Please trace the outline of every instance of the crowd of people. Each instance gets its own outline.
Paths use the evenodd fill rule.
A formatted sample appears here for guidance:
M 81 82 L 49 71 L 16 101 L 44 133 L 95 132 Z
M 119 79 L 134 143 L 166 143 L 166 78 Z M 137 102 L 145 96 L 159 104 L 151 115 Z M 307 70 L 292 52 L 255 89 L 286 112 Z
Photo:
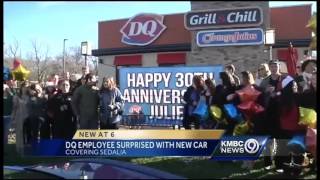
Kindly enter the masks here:
M 214 79 L 208 79 L 204 80 L 202 76 L 194 76 L 192 86 L 188 87 L 186 92 L 183 97 L 186 104 L 184 114 L 183 125 L 185 129 L 191 129 L 190 125 L 194 124 L 195 129 L 205 128 L 224 129 L 226 135 L 234 135 L 238 133 L 237 129 L 241 121 L 247 122 L 247 130 L 242 132 L 240 135 L 267 135 L 276 140 L 277 150 L 278 155 L 274 157 L 276 170 L 280 172 L 284 169 L 284 162 L 290 162 L 289 151 L 287 148 L 288 141 L 296 135 L 305 135 L 308 127 L 299 123 L 299 107 L 304 107 L 316 111 L 316 84 L 317 80 L 316 71 L 316 60 L 308 59 L 303 62 L 296 76 L 292 76 L 280 73 L 280 64 L 278 60 L 272 60 L 259 66 L 255 79 L 254 73 L 247 71 L 241 72 L 241 80 L 235 73 L 235 69 L 234 65 L 227 65 L 224 72 L 220 72 L 219 77 L 222 83 L 216 86 Z M 237 108 L 241 104 L 242 100 L 238 92 L 242 90 L 247 90 L 251 88 L 255 91 L 259 92 L 259 96 L 254 100 L 259 108 L 256 113 L 253 113 L 249 116 L 244 113 L 241 114 L 241 109 Z M 199 107 L 203 96 L 206 100 L 206 107 L 210 115 L 195 113 Z M 225 104 L 231 104 L 235 106 L 242 116 L 238 117 L 229 114 Z M 267 150 L 265 156 L 265 168 L 269 170 L 272 164 L 271 157 L 271 151 Z M 221 115 L 217 118 L 218 111 L 215 107 L 221 111 Z M 271 146 L 273 141 L 269 141 L 267 147 Z
M 13 80 L 4 81 L 4 121 L 5 129 L 4 133 L 5 145 L 8 141 L 8 132 L 9 126 L 15 129 L 16 139 L 16 148 L 17 152 L 23 155 L 25 146 L 35 141 L 42 139 L 54 139 L 52 138 L 68 139 L 72 138 L 77 129 L 118 129 L 120 120 L 120 116 L 123 106 L 123 99 L 119 89 L 117 87 L 113 77 L 104 77 L 102 85 L 99 89 L 97 86 L 97 77 L 89 72 L 89 67 L 83 67 L 82 77 L 75 81 L 71 80 L 68 72 L 61 78 L 56 75 L 52 75 L 47 83 L 32 83 L 28 81 L 20 82 L 19 87 L 15 90 Z
M 316 110 L 316 60 L 309 59 L 303 62 L 296 76 L 280 73 L 280 63 L 276 59 L 260 65 L 256 74 L 249 71 L 242 71 L 240 79 L 236 74 L 235 66 L 231 64 L 225 66 L 225 71 L 218 73 L 222 83 L 217 85 L 213 78 L 204 80 L 202 76 L 194 75 L 193 80 L 193 85 L 189 87 L 182 98 L 185 102 L 183 123 L 184 129 L 191 129 L 191 125 L 194 124 L 195 129 L 224 129 L 226 135 L 239 135 L 238 129 L 240 124 L 246 123 L 248 130 L 240 134 L 267 135 L 277 140 L 278 153 L 283 155 L 275 157 L 275 165 L 278 170 L 283 169 L 283 163 L 288 161 L 288 156 L 285 139 L 290 139 L 297 134 L 306 134 L 307 126 L 299 124 L 299 107 L 303 107 Z M 84 66 L 81 78 L 76 81 L 70 80 L 70 73 L 65 73 L 62 79 L 56 75 L 52 75 L 47 83 L 42 84 L 25 81 L 20 83 L 18 89 L 13 89 L 13 80 L 5 81 L 4 86 L 4 114 L 5 136 L 7 138 L 9 123 L 13 124 L 16 134 L 16 143 L 17 151 L 23 155 L 23 146 L 35 140 L 56 138 L 71 139 L 77 129 L 118 129 L 124 105 L 124 101 L 120 91 L 117 87 L 113 77 L 103 77 L 101 88 L 97 88 L 97 77 L 89 72 L 89 68 Z M 237 92 L 249 89 L 260 93 L 253 101 L 260 109 L 250 115 L 239 113 L 238 117 L 229 114 L 227 104 L 236 107 L 243 102 L 243 98 Z M 201 116 L 193 113 L 203 99 L 208 112 L 220 110 L 220 114 L 211 113 Z M 265 165 L 268 169 L 271 164 L 271 152 L 266 150 Z M 272 145 L 271 140 L 268 146 Z M 5 143 L 9 140 L 5 138 Z

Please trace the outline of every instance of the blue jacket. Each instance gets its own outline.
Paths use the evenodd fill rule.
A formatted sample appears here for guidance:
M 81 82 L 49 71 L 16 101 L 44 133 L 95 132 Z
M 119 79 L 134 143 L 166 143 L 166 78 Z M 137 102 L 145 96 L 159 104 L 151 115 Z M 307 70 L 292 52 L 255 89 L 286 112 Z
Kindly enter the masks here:
M 119 113 L 123 110 L 124 102 L 122 95 L 119 89 L 117 88 L 113 89 L 115 90 L 104 90 L 100 91 L 100 116 L 102 119 L 102 121 L 108 121 L 112 120 L 113 124 L 114 123 L 120 120 L 119 117 Z M 111 109 L 107 106 L 112 105 L 113 107 L 113 109 Z

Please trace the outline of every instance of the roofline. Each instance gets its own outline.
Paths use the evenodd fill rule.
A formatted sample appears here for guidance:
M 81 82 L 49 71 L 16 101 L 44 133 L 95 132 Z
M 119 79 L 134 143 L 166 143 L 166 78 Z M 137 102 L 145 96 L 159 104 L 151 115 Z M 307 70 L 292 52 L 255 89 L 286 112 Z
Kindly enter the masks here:
M 293 5 L 281 6 L 277 6 L 273 7 L 269 6 L 270 9 L 279 8 L 297 7 L 298 6 L 312 6 L 312 4 L 303 4 L 299 5 Z M 130 17 L 126 18 L 124 18 L 116 19 L 106 20 L 98 21 L 98 23 L 106 22 L 117 21 L 123 20 L 130 19 Z M 177 13 L 163 14 L 158 14 L 161 15 L 165 16 L 172 15 L 184 14 L 186 13 L 193 10 L 190 9 L 189 11 Z M 136 13 L 135 15 L 137 14 L 146 13 L 148 12 L 139 12 L 141 13 Z
M 184 43 L 180 44 L 175 44 L 157 45 L 141 47 L 135 47 L 115 48 L 110 48 L 96 49 L 92 50 L 92 55 L 95 56 L 115 55 L 132 54 L 144 53 L 163 52 L 168 52 L 187 51 L 191 51 L 191 44 L 189 43 Z
M 312 4 L 302 4 L 298 5 L 291 5 L 279 6 L 275 6 L 271 7 L 269 4 L 269 7 L 270 9 L 277 8 L 285 8 L 292 7 L 305 6 L 312 6 Z
M 142 13 L 137 13 L 134 15 L 130 17 L 126 18 L 115 19 L 107 20 L 98 21 L 98 23 L 106 22 L 117 21 L 123 20 L 127 20 L 134 16 L 138 14 L 148 14 L 148 12 L 140 12 Z M 179 15 L 179 14 L 183 15 L 187 12 L 181 12 L 179 13 L 164 14 L 158 14 L 164 16 L 175 15 Z
M 311 38 L 309 39 L 293 39 L 295 40 L 289 39 L 284 39 L 276 40 L 276 43 L 272 46 L 275 48 L 284 48 L 288 47 L 290 42 L 292 43 L 293 47 L 309 47 L 311 42 Z

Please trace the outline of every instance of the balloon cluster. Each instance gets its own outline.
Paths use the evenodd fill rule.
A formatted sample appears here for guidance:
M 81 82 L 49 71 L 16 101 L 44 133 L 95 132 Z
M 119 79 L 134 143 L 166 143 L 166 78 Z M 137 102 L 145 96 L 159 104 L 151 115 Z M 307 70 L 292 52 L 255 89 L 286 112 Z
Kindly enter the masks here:
M 29 76 L 30 72 L 29 70 L 25 69 L 19 60 L 15 59 L 14 58 L 13 66 L 12 75 L 15 80 L 22 81 L 26 80 Z
M 238 91 L 236 91 L 236 92 L 240 98 L 241 104 L 240 104 L 237 106 L 239 110 L 243 113 L 247 120 L 251 120 L 253 116 L 254 115 L 264 111 L 264 109 L 260 104 L 256 103 L 256 101 L 261 92 L 257 91 L 253 86 L 248 86 Z
M 241 103 L 237 106 L 238 108 L 242 113 L 245 117 L 246 121 L 244 121 L 236 125 L 234 129 L 233 135 L 241 135 L 247 133 L 253 126 L 253 124 L 251 120 L 254 115 L 264 111 L 264 108 L 256 102 L 257 98 L 262 93 L 258 91 L 252 86 L 248 86 L 240 90 L 236 91 L 236 93 L 240 98 Z

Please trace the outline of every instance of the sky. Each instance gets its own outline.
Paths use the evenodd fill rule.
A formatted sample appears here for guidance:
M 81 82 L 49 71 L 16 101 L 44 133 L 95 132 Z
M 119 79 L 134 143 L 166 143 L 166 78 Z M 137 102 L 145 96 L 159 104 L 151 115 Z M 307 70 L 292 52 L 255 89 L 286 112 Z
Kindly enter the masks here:
M 43 1 L 33 2 L 20 1 L 14 2 L 10 1 L 6 1 L 3 6 L 4 10 L 4 48 L 11 44 L 17 40 L 21 50 L 21 55 L 24 59 L 32 50 L 31 41 L 36 40 L 43 47 L 48 46 L 49 50 L 49 56 L 54 57 L 63 53 L 63 39 L 68 39 L 65 44 L 67 49 L 71 47 L 80 46 L 82 41 L 89 41 L 92 45 L 92 49 L 98 49 L 98 22 L 116 19 L 129 18 L 139 13 L 148 13 L 165 14 L 184 13 L 191 10 L 190 1 L 147 2 L 149 1 L 141 2 L 136 1 L 124 2 L 74 2 L 52 1 L 47 2 Z M 270 7 L 287 6 L 306 4 L 312 4 L 312 11 L 316 13 L 316 1 L 275 1 L 269 3 Z

